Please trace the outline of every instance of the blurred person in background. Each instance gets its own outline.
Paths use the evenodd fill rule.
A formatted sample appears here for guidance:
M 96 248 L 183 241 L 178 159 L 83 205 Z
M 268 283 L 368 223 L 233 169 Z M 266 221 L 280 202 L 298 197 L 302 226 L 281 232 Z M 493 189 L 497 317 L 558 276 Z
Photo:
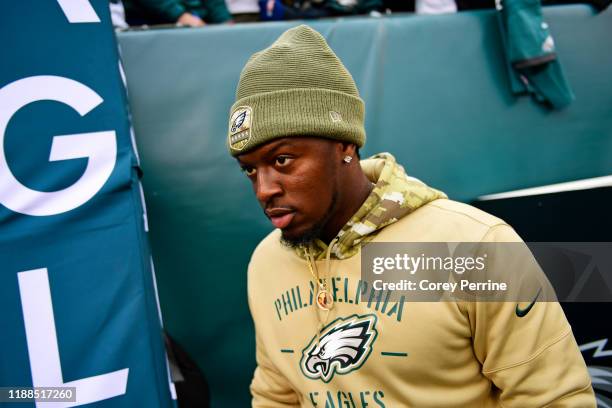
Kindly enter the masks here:
M 326 17 L 330 17 L 376 13 L 382 10 L 382 0 L 259 0 L 262 21 L 267 21 L 305 19 L 312 19 Z
M 232 16 L 229 11 L 224 0 L 122 0 L 125 7 L 127 23 L 131 26 L 142 25 L 177 24 L 192 27 L 199 27 L 203 26 L 207 23 L 226 23 L 232 21 Z
M 383 0 L 383 7 L 394 12 L 415 12 L 419 14 L 431 14 L 450 13 L 459 11 L 463 11 L 483 9 L 495 9 L 495 0 Z M 591 5 L 599 12 L 604 10 L 609 6 L 612 0 L 541 0 L 542 6 L 558 5 L 563 4 L 578 4 L 582 3 Z
M 110 0 L 109 7 L 110 7 L 111 19 L 114 28 L 119 29 L 127 29 L 128 25 L 125 19 L 125 12 L 124 7 L 121 0 Z
M 233 21 L 237 23 L 255 22 L 260 20 L 260 10 L 258 0 L 226 0 L 227 7 L 232 15 Z

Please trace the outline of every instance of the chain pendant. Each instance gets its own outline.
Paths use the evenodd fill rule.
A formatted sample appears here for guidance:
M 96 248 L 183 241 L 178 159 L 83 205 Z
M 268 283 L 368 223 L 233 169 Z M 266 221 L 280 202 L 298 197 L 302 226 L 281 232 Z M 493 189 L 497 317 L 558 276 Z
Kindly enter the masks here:
M 331 310 L 333 306 L 333 299 L 331 295 L 326 291 L 328 290 L 322 290 L 320 289 L 317 294 L 317 304 L 320 309 L 327 311 Z

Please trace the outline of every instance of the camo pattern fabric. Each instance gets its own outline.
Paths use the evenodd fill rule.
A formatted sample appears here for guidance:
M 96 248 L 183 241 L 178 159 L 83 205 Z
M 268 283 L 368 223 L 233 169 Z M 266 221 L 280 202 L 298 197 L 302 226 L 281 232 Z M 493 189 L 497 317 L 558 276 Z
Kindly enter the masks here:
M 364 243 L 374 238 L 377 232 L 386 226 L 395 222 L 424 205 L 439 198 L 448 198 L 443 192 L 429 187 L 419 180 L 407 175 L 403 167 L 396 162 L 394 157 L 388 153 L 380 153 L 361 161 L 362 168 L 367 177 L 375 184 L 370 194 L 359 209 L 336 236 L 337 242 L 331 252 L 332 257 L 336 259 L 347 259 L 359 252 L 359 244 Z M 325 259 L 328 244 L 316 239 L 308 250 L 315 260 Z M 300 257 L 306 259 L 306 248 L 298 246 L 295 250 Z

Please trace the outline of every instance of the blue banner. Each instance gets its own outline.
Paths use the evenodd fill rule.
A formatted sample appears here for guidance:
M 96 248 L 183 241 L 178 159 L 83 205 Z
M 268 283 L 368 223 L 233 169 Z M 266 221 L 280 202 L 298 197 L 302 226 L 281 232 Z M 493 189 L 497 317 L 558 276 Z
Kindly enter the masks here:
M 107 0 L 30 0 L 6 3 L 0 18 L 0 35 L 6 45 L 0 66 L 0 308 L 3 317 L 0 330 L 0 387 L 73 387 L 76 395 L 74 402 L 36 403 L 36 407 L 51 406 L 55 408 L 74 406 L 117 407 L 172 407 L 173 386 L 169 379 L 167 361 L 163 344 L 161 319 L 147 237 L 147 219 L 137 170 L 138 159 L 129 124 L 126 95 Z M 33 401 L 19 406 L 34 406 Z

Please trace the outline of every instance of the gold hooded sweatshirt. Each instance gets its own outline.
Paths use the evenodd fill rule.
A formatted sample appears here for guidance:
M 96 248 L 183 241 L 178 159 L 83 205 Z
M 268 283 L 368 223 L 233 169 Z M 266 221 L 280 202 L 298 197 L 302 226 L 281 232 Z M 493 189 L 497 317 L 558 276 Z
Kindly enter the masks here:
M 374 290 L 370 282 L 361 280 L 360 249 L 369 242 L 522 242 L 517 234 L 500 219 L 467 205 L 446 199 L 445 195 L 408 176 L 389 154 L 380 154 L 361 162 L 365 173 L 376 186 L 362 206 L 328 246 L 319 241 L 309 248 L 292 250 L 280 244 L 280 230 L 275 230 L 258 245 L 249 264 L 248 279 L 249 305 L 256 329 L 257 365 L 251 387 L 254 407 L 311 407 L 334 408 L 389 407 L 507 407 L 596 407 L 588 372 L 563 311 L 557 302 L 537 302 L 525 316 L 519 317 L 515 311 L 516 303 L 455 301 L 411 303 L 402 298 L 395 302 L 389 301 L 389 292 Z M 331 310 L 325 311 L 316 306 L 317 286 L 311 268 L 325 285 L 334 301 Z M 499 259 L 500 265 L 519 268 L 514 259 Z

